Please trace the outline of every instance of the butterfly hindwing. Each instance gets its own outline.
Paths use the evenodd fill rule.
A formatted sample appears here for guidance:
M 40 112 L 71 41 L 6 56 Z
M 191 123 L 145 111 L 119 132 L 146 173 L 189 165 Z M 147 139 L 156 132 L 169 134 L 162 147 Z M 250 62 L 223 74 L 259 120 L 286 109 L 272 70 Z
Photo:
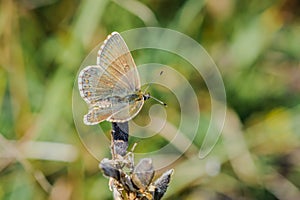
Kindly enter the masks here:
M 111 78 L 107 72 L 97 65 L 92 65 L 94 66 L 89 66 L 83 69 L 80 73 L 78 79 L 78 85 L 81 97 L 89 104 L 93 104 L 97 102 L 101 101 L 101 99 L 105 99 L 110 96 L 115 92 L 120 91 L 124 91 L 125 93 L 127 88 L 123 88 L 121 84 L 116 84 L 115 80 Z
M 143 98 L 142 100 L 136 101 L 131 104 L 128 104 L 122 108 L 121 108 L 116 112 L 111 115 L 107 120 L 107 121 L 114 122 L 123 122 L 128 121 L 135 117 L 138 114 L 142 107 L 144 102 Z
M 112 115 L 111 110 L 110 108 L 106 108 L 94 107 L 89 110 L 88 114 L 85 115 L 83 120 L 86 125 L 94 125 L 99 123 L 105 120 L 111 116 Z

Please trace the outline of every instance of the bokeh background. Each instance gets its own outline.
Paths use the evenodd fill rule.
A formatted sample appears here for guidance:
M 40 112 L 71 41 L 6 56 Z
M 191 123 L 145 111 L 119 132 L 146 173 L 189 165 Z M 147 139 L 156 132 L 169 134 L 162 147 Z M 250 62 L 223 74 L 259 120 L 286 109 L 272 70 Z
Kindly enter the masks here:
M 167 28 L 182 32 L 199 42 L 208 52 L 217 65 L 223 78 L 227 96 L 227 113 L 226 122 L 221 136 L 216 146 L 209 156 L 202 160 L 198 159 L 198 152 L 203 138 L 202 127 L 199 127 L 199 134 L 188 151 L 184 152 L 182 157 L 167 168 L 174 168 L 175 172 L 165 199 L 300 199 L 300 47 L 300 2 L 296 0 L 237 1 L 231 0 L 98 0 L 1 0 L 0 6 L 0 198 L 5 200 L 26 199 L 113 199 L 108 187 L 108 181 L 98 169 L 98 161 L 89 153 L 80 140 L 74 125 L 72 113 L 72 92 L 75 79 L 82 61 L 93 48 L 114 30 L 120 32 L 140 27 L 153 26 Z M 208 124 L 210 115 L 210 96 L 201 77 L 193 76 L 192 68 L 185 68 L 184 74 L 199 93 L 199 104 L 201 108 L 202 124 Z M 143 150 L 151 149 L 154 143 L 157 147 L 169 142 L 166 138 L 154 137 L 148 145 L 143 145 Z M 143 53 L 137 52 L 133 56 L 141 63 L 150 61 Z M 178 62 L 173 59 L 162 58 L 166 64 L 180 68 Z M 109 146 L 103 146 L 101 156 L 109 157 Z M 175 116 L 180 110 L 176 107 L 169 106 L 167 110 Z M 173 100 L 166 95 L 163 100 L 167 102 Z M 109 138 L 109 124 L 106 124 L 107 134 Z M 138 120 L 143 123 L 141 116 Z

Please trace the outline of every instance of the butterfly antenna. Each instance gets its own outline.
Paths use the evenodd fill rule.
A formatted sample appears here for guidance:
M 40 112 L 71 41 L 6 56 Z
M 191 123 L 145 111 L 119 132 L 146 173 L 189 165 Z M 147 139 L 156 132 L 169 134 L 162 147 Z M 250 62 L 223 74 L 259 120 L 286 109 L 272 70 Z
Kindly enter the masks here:
M 144 90 L 143 93 L 147 93 L 146 92 L 155 80 L 159 78 L 157 77 L 153 78 L 152 80 L 147 86 Z M 159 75 L 160 77 L 163 73 L 163 72 L 162 70 Z
M 162 105 L 166 107 L 167 105 L 167 104 L 158 99 L 154 97 L 149 94 L 147 94 L 147 98 L 152 98 L 153 99 Z M 146 92 L 152 84 L 158 77 L 156 77 L 148 84 L 143 93 L 146 94 Z M 159 75 L 160 77 L 163 73 L 163 72 L 162 70 Z
M 148 96 L 153 99 L 164 106 L 167 107 L 167 104 L 160 100 L 152 96 Z

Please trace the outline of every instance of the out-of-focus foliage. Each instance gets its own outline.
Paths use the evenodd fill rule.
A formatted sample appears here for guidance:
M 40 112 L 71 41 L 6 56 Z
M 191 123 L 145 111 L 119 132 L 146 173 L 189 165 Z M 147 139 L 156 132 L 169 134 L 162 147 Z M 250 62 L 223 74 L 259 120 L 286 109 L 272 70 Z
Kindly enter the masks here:
M 300 4 L 298 0 L 259 1 L 209 0 L 205 1 L 199 0 L 98 0 L 75 1 L 67 0 L 1 0 L 0 5 L 0 170 L 0 199 L 112 199 L 111 193 L 108 188 L 108 180 L 102 176 L 98 168 L 98 163 L 84 148 L 77 135 L 72 116 L 72 90 L 76 74 L 82 61 L 91 49 L 113 31 L 120 32 L 138 27 L 155 26 L 174 29 L 190 36 L 204 46 L 218 66 L 223 78 L 227 95 L 228 111 L 222 135 L 213 151 L 207 158 L 200 160 L 197 151 L 201 144 L 201 134 L 193 141 L 194 145 L 172 166 L 175 170 L 166 199 L 300 199 L 300 67 Z M 194 85 L 198 85 L 203 127 L 207 126 L 210 115 L 210 96 L 201 77 L 196 77 L 187 68 L 182 71 Z M 169 64 L 177 68 L 185 64 L 165 59 Z M 179 110 L 170 106 L 168 112 L 175 116 Z M 109 147 L 103 147 L 103 157 L 109 155 Z M 167 142 L 157 138 L 157 148 Z M 143 60 L 143 55 L 137 52 L 136 60 Z M 171 97 L 166 96 L 164 101 Z

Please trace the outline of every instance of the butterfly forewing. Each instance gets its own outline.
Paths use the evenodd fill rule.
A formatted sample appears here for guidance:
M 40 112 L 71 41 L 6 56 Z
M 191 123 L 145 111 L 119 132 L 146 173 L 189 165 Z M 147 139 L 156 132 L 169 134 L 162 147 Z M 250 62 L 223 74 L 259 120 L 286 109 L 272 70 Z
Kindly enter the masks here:
M 119 81 L 123 85 L 124 88 L 128 88 L 132 93 L 140 89 L 140 82 L 139 77 L 136 66 L 129 50 L 125 42 L 119 33 L 113 32 L 104 42 L 98 53 L 97 64 L 105 69 L 115 81 Z

